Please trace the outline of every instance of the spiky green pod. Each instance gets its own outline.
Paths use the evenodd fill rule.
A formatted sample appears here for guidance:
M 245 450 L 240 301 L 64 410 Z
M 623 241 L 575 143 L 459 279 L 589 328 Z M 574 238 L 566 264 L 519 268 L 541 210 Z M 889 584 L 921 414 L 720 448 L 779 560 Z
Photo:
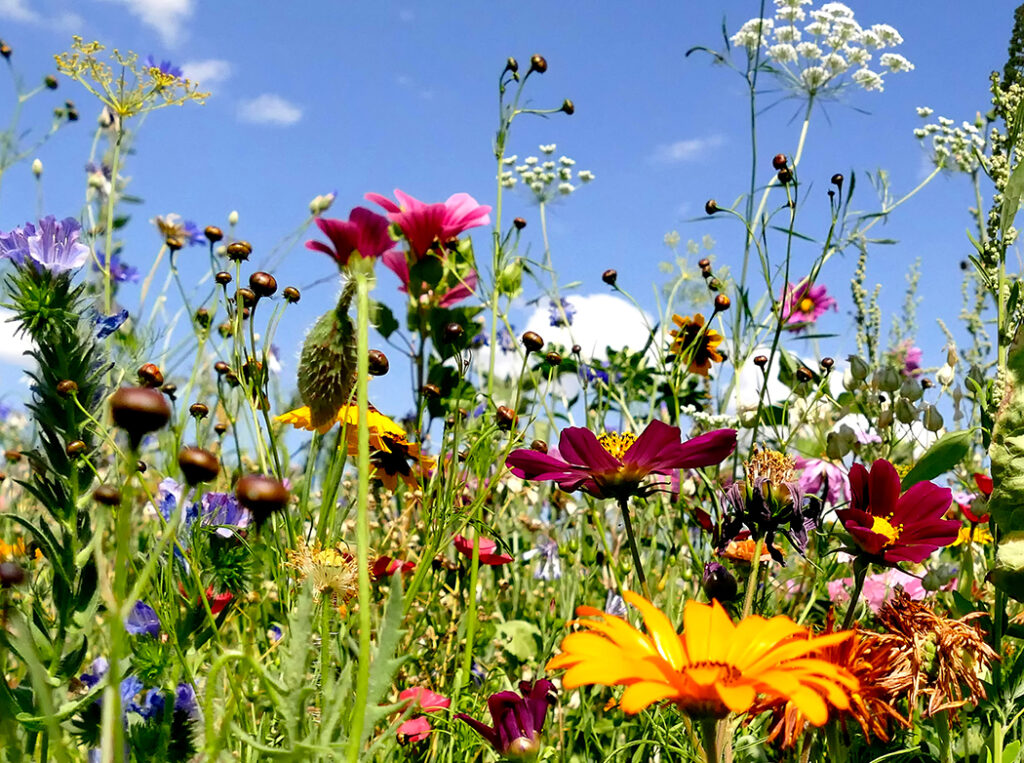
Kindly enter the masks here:
M 327 424 L 336 416 L 339 409 L 348 402 L 355 382 L 356 364 L 356 346 L 355 327 L 347 312 L 353 296 L 351 285 L 347 285 L 334 309 L 321 316 L 308 334 L 301 353 L 298 371 L 298 387 L 303 403 L 310 408 L 311 423 L 315 428 Z

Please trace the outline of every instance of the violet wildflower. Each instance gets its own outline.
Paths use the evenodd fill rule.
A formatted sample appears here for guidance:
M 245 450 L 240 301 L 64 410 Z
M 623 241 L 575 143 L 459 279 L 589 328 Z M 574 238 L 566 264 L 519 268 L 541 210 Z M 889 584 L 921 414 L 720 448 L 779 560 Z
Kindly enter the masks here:
M 130 634 L 138 636 L 159 636 L 161 625 L 158 615 L 154 609 L 141 600 L 136 602 L 125 622 L 125 629 Z
M 38 266 L 54 274 L 64 273 L 81 267 L 86 261 L 89 255 L 89 248 L 78 240 L 81 230 L 80 223 L 69 217 L 59 222 L 52 215 L 39 220 L 38 228 L 28 223 L 24 226 L 0 237 L 0 257 L 10 258 L 19 264 L 24 263 L 26 255 Z
M 843 468 L 839 465 L 823 459 L 806 459 L 797 455 L 795 459 L 795 468 L 801 471 L 797 485 L 804 494 L 824 495 L 833 507 L 847 502 L 851 499 L 849 480 Z
M 35 226 L 27 222 L 23 227 L 14 229 L 7 233 L 0 233 L 0 258 L 10 259 L 17 265 L 21 265 L 29 254 L 29 248 L 28 239 L 36 235 Z
M 525 562 L 536 557 L 537 561 L 534 573 L 534 579 L 546 581 L 559 580 L 562 576 L 562 568 L 558 545 L 556 541 L 547 536 L 541 536 L 537 541 L 534 547 L 522 554 L 522 558 Z
M 549 315 L 550 325 L 554 327 L 562 327 L 571 326 L 573 322 L 573 318 L 577 311 L 576 309 L 568 299 L 563 297 L 558 300 L 549 300 Z
M 183 78 L 184 73 L 181 67 L 174 65 L 170 60 L 163 60 L 158 63 L 152 55 L 148 55 L 146 59 L 146 66 L 150 69 L 157 69 L 160 73 L 177 78 Z
M 128 309 L 123 309 L 110 315 L 103 315 L 96 311 L 93 320 L 97 339 L 103 339 L 117 331 L 125 322 L 129 316 Z
M 789 284 L 784 290 L 781 300 L 781 318 L 787 329 L 798 332 L 804 330 L 819 319 L 828 309 L 837 310 L 837 301 L 827 293 L 827 288 L 823 285 L 813 285 L 806 278 L 795 284 Z
M 246 529 L 252 521 L 252 516 L 250 512 L 239 504 L 234 495 L 226 493 L 206 493 L 201 500 L 201 524 L 207 526 L 215 526 L 217 535 L 224 538 L 230 538 L 235 534 L 235 530 Z
M 120 259 L 120 255 L 115 252 L 112 256 L 110 262 L 110 271 L 112 280 L 117 283 L 136 283 L 139 279 L 139 272 L 137 268 L 126 264 Z M 93 269 L 102 272 L 106 269 L 106 254 L 101 250 L 97 250 L 97 260 L 93 264 Z
M 454 716 L 470 725 L 504 758 L 518 760 L 534 760 L 541 750 L 540 736 L 548 710 L 555 702 L 555 688 L 553 683 L 545 678 L 534 682 L 520 681 L 519 692 L 505 691 L 494 694 L 488 700 L 488 707 L 494 726 L 488 726 L 461 712 Z

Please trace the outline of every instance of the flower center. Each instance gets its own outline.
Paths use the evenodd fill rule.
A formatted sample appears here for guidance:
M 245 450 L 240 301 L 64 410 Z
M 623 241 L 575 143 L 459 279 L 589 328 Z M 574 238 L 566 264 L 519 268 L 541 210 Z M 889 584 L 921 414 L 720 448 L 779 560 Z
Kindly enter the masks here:
M 745 463 L 745 469 L 747 477 L 751 482 L 759 479 L 770 482 L 774 485 L 781 485 L 795 480 L 795 459 L 780 452 L 761 448 L 755 445 L 751 456 Z
M 636 435 L 630 433 L 608 432 L 598 437 L 599 444 L 611 455 L 621 461 L 625 453 L 632 445 L 636 439 Z
M 882 536 L 886 538 L 885 546 L 889 546 L 895 543 L 898 539 L 903 529 L 903 524 L 893 526 L 889 520 L 892 516 L 890 513 L 889 518 L 880 517 L 876 516 L 872 518 L 871 532 Z
M 806 313 L 811 313 L 815 307 L 815 303 L 810 297 L 805 297 L 799 301 L 798 306 L 800 311 Z

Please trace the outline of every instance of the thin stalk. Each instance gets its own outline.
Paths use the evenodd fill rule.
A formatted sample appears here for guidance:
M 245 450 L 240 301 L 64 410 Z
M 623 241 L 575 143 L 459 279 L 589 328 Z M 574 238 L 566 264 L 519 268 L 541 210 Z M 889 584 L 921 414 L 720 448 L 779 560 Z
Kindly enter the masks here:
M 869 565 L 865 564 L 856 563 L 854 569 L 854 589 L 851 594 L 849 607 L 843 622 L 842 630 L 846 630 L 850 628 L 854 621 L 858 602 L 862 591 Z
M 754 594 L 758 584 L 758 580 L 761 563 L 761 556 L 764 546 L 764 538 L 758 538 L 755 542 L 754 552 L 751 561 L 751 572 L 749 576 L 744 598 L 743 611 L 742 609 L 741 619 L 746 618 L 751 612 L 753 604 Z
M 700 723 L 702 741 L 706 763 L 718 763 L 720 759 L 720 749 L 718 743 L 718 735 L 717 731 L 718 723 L 716 719 L 712 718 L 701 718 Z
M 646 578 L 644 573 L 643 566 L 632 525 L 629 511 L 628 498 L 623 497 L 619 499 L 619 504 L 621 511 L 626 532 L 628 543 L 637 575 L 643 594 L 650 601 L 651 595 Z
M 111 189 L 107 199 L 107 203 L 105 227 L 105 261 L 103 265 L 104 295 L 104 304 L 105 314 L 109 315 L 112 311 L 112 276 L 111 271 L 113 236 L 114 210 L 117 193 L 117 183 L 120 159 L 121 142 L 124 133 L 122 120 L 119 124 L 116 140 L 114 142 L 111 169 Z

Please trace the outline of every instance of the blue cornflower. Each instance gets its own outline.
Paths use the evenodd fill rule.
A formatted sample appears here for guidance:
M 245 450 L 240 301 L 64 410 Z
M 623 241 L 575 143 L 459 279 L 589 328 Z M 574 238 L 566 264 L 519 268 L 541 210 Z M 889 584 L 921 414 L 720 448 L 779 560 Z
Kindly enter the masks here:
M 53 273 L 62 273 L 79 268 L 87 261 L 90 252 L 89 247 L 78 241 L 82 226 L 75 220 L 69 217 L 59 222 L 53 215 L 41 219 L 34 235 L 27 236 L 28 254 L 35 263 Z
M 114 253 L 111 259 L 110 266 L 111 278 L 118 283 L 134 283 L 139 281 L 139 273 L 138 269 L 122 262 L 118 253 Z M 93 268 L 101 273 L 106 266 L 106 254 L 101 250 L 96 251 L 98 262 L 94 261 Z
M 96 335 L 97 339 L 103 339 L 117 331 L 129 316 L 128 309 L 123 309 L 118 312 L 107 316 L 101 314 L 97 311 L 94 311 L 93 323 L 96 329 Z
M 515 348 L 515 339 L 510 331 L 503 325 L 498 328 L 496 339 L 499 349 L 504 352 L 513 352 Z M 512 326 L 512 330 L 514 330 L 515 326 Z
M 133 635 L 158 636 L 160 631 L 161 625 L 158 615 L 153 608 L 141 601 L 137 601 L 126 619 L 125 624 L 126 631 Z
M 563 297 L 556 301 L 552 299 L 549 302 L 549 311 L 550 325 L 554 327 L 563 327 L 572 325 L 574 316 L 577 310 L 568 299 Z
M 88 672 L 84 673 L 80 676 L 81 683 L 88 688 L 92 688 L 96 686 L 109 669 L 109 664 L 106 658 L 102 657 L 97 657 L 92 663 Z
M 192 717 L 197 717 L 199 712 L 198 704 L 196 694 L 192 685 L 187 683 L 180 683 L 177 688 L 175 696 L 174 712 L 183 712 Z
M 180 67 L 173 65 L 171 61 L 167 60 L 163 60 L 158 63 L 152 55 L 148 55 L 146 61 L 146 66 L 151 69 L 154 68 L 158 70 L 163 74 L 181 79 L 184 75 L 183 71 Z
M 267 635 L 269 640 L 274 643 L 280 641 L 283 637 L 283 632 L 279 625 L 274 624 L 270 626 L 267 631 Z
M 154 688 L 146 691 L 141 703 L 132 702 L 127 710 L 138 713 L 143 719 L 148 720 L 162 713 L 165 706 L 165 698 L 163 694 L 160 690 Z
M 534 547 L 522 554 L 522 559 L 527 560 L 537 557 L 537 563 L 534 573 L 534 579 L 547 581 L 558 580 L 562 575 L 562 569 L 558 546 L 557 542 L 546 536 L 541 536 L 537 541 Z
M 581 361 L 578 367 L 578 372 L 580 380 L 585 383 L 592 383 L 598 381 L 608 384 L 609 380 L 609 374 L 605 371 Z

